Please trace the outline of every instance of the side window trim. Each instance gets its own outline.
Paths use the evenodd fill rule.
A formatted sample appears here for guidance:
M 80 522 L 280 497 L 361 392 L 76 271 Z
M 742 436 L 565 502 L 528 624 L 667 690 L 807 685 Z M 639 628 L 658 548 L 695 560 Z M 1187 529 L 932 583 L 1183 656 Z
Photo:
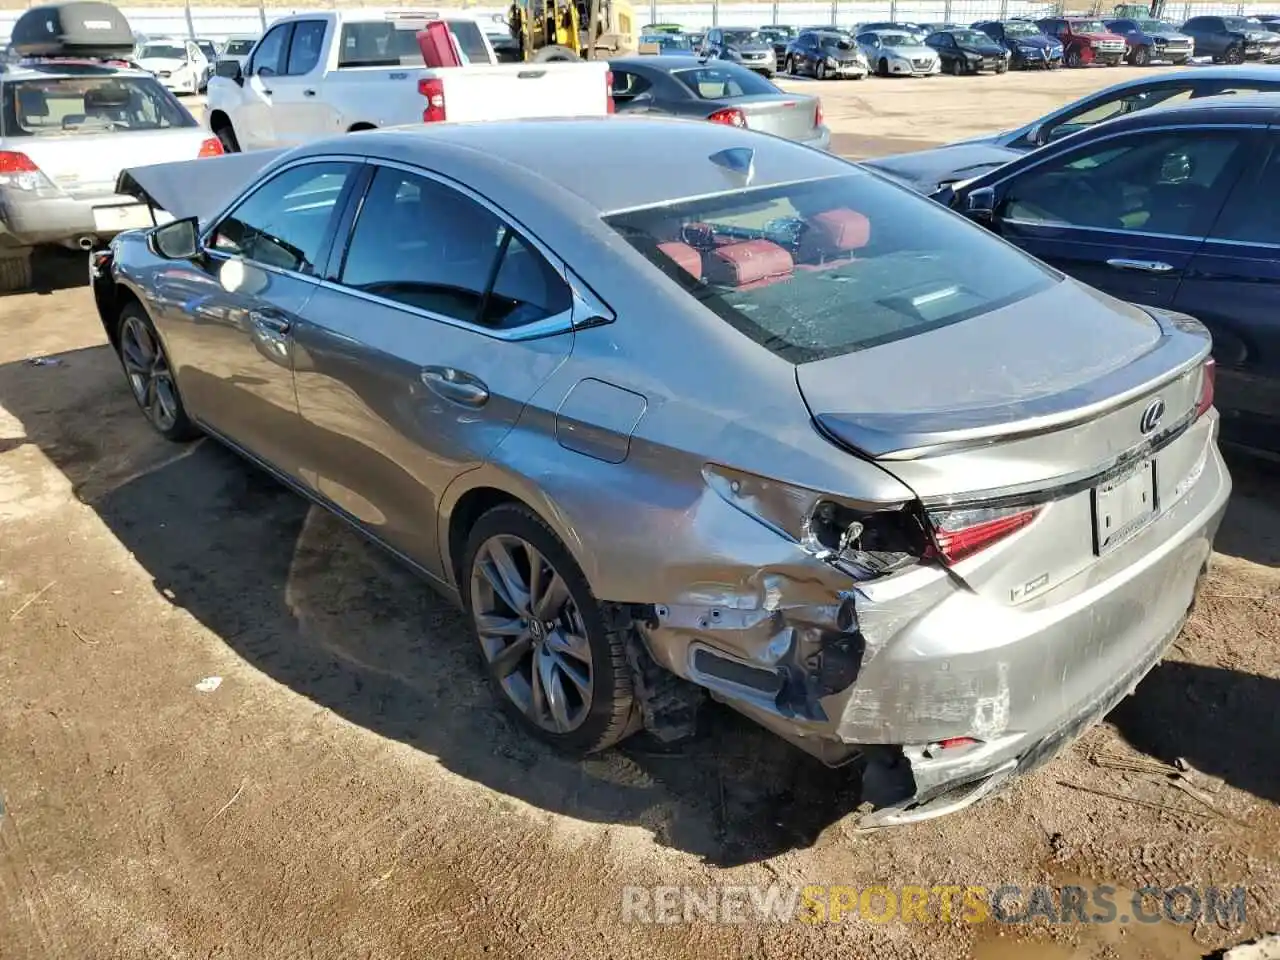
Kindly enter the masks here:
M 1215 131 L 1244 131 L 1243 139 L 1254 138 L 1268 129 L 1264 124 L 1203 124 L 1199 125 L 1178 125 L 1145 128 L 1139 131 L 1127 130 L 1098 137 L 1090 142 L 1061 151 L 1050 157 L 1040 157 L 1018 170 L 988 184 L 995 189 L 997 209 L 1004 201 L 1007 185 L 1013 180 L 1032 170 L 1076 153 L 1082 153 L 1109 141 L 1141 135 L 1146 136 L 1157 133 L 1178 133 L 1194 130 L 1211 133 Z M 1089 226 L 1060 222 L 1027 221 L 1014 218 L 1003 218 L 1006 222 L 1033 227 L 1051 226 L 1056 230 L 1082 230 L 1094 233 L 1113 233 L 1125 236 L 1151 236 L 1204 241 L 1206 236 L 1189 236 Z M 1211 231 L 1231 195 L 1240 183 L 1245 170 L 1237 169 L 1207 230 Z M 1246 165 L 1253 161 L 1245 160 Z
M 324 163 L 343 163 L 356 168 L 343 186 L 342 192 L 335 203 L 334 208 L 344 213 L 350 202 L 355 186 L 361 179 L 368 165 L 364 158 L 336 155 L 319 155 L 305 157 L 274 170 L 268 179 L 257 181 L 246 189 L 212 219 L 199 236 L 199 247 L 204 254 L 223 260 L 239 260 L 266 271 L 318 283 L 324 275 L 321 265 L 330 262 L 338 227 L 342 222 L 341 216 L 326 233 L 316 257 L 316 269 L 310 273 L 286 269 L 277 265 L 264 263 L 240 254 L 214 248 L 210 245 L 218 229 L 230 214 L 259 191 L 289 172 L 302 166 Z
M 335 242 L 330 250 L 326 275 L 308 277 L 329 289 L 497 340 L 520 341 L 558 335 L 579 328 L 614 322 L 617 316 L 559 256 L 552 251 L 525 226 L 500 207 L 461 183 L 428 169 L 392 160 L 374 160 L 366 163 L 367 168 L 358 203 L 348 203 L 351 220 L 340 245 Z M 394 169 L 433 181 L 457 192 L 484 207 L 503 223 L 506 229 L 502 243 L 503 253 L 512 238 L 541 255 L 569 288 L 572 302 L 569 310 L 511 329 L 496 329 L 448 316 L 347 286 L 327 275 L 337 263 L 339 278 L 350 248 L 356 220 L 378 169 L 383 167 Z M 488 287 L 492 289 L 501 260 L 497 257 Z

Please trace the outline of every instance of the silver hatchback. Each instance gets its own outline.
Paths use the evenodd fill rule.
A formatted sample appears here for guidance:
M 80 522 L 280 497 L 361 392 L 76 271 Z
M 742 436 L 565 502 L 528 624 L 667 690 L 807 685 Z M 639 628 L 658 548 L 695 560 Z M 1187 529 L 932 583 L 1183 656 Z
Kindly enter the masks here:
M 1048 757 L 1127 694 L 1162 655 L 1188 614 L 1231 488 L 1219 451 L 1208 335 L 1193 318 L 1121 303 L 1054 271 L 939 205 L 820 151 L 725 125 L 641 119 L 435 126 L 330 139 L 289 152 L 209 160 L 202 194 L 182 190 L 190 164 L 131 170 L 131 190 L 180 218 L 155 230 L 123 234 L 96 263 L 95 298 L 137 401 L 158 431 L 176 441 L 209 432 L 379 540 L 465 607 L 499 700 L 539 736 L 572 751 L 602 750 L 643 726 L 662 736 L 684 730 L 707 692 L 832 765 L 865 760 L 873 826 L 924 818 L 965 806 Z

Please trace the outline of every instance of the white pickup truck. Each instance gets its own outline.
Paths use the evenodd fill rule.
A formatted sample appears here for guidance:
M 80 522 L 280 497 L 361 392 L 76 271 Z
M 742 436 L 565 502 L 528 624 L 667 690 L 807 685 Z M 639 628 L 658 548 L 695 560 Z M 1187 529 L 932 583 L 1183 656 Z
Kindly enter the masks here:
M 223 60 L 209 85 L 205 122 L 228 151 L 288 147 L 337 133 L 422 122 L 599 116 L 611 109 L 609 69 L 604 61 L 526 63 L 499 63 L 486 36 L 474 19 L 430 14 L 375 15 L 336 11 L 291 15 L 273 23 L 242 65 Z M 416 34 L 437 18 L 448 24 L 462 66 L 427 68 Z

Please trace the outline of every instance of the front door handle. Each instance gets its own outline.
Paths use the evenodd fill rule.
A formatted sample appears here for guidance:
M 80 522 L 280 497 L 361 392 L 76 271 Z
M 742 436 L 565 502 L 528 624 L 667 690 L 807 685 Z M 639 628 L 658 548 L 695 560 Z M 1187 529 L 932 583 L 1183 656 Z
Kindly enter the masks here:
M 1107 265 L 1113 268 L 1159 274 L 1167 273 L 1174 270 L 1173 266 L 1165 262 L 1122 258 L 1113 258 L 1106 261 Z
M 484 406 L 490 397 L 487 388 L 480 380 L 465 372 L 449 367 L 426 367 L 421 372 L 421 380 L 433 392 L 444 399 L 467 407 L 478 408 Z
M 304 96 L 309 97 L 313 97 L 316 95 L 316 91 L 313 89 L 304 89 L 302 92 Z
M 291 322 L 287 316 L 275 312 L 254 310 L 249 313 L 250 322 L 258 327 L 277 334 L 287 334 L 291 327 Z

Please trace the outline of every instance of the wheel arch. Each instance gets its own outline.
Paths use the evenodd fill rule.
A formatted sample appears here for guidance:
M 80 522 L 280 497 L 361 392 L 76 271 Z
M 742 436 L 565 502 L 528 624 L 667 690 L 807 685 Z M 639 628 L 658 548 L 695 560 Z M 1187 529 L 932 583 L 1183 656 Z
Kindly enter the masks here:
M 128 304 L 135 304 L 146 313 L 146 308 L 137 292 L 127 284 L 117 279 L 99 302 L 99 311 L 103 326 L 113 350 L 118 351 L 121 314 Z
M 437 533 L 440 553 L 440 569 L 461 600 L 464 587 L 461 568 L 465 553 L 467 539 L 477 520 L 491 508 L 504 504 L 524 506 L 550 527 L 593 587 L 597 580 L 594 559 L 589 557 L 581 538 L 576 536 L 564 513 L 546 493 L 523 477 L 510 473 L 493 463 L 487 463 L 456 478 L 446 489 L 439 504 Z
M 223 109 L 216 109 L 210 112 L 209 119 L 210 130 L 216 132 L 223 127 L 229 127 L 234 130 L 233 124 L 229 115 Z

